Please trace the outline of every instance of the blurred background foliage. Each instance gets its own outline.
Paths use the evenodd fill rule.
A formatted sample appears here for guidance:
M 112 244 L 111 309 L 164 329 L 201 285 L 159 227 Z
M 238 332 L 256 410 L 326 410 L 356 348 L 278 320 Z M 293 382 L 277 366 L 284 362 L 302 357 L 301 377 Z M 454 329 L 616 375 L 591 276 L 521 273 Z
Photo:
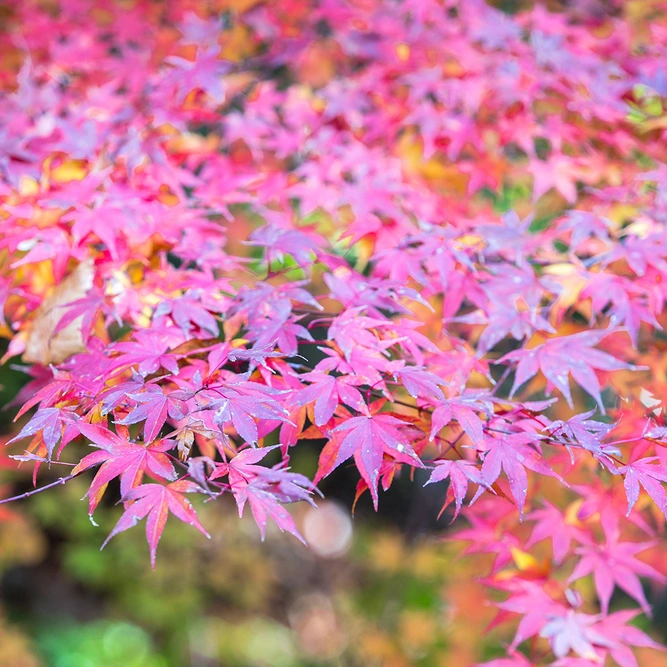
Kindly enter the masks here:
M 100 553 L 99 546 L 117 519 L 119 508 L 104 507 L 95 515 L 99 526 L 92 525 L 81 505 L 86 486 L 83 480 L 34 497 L 0 525 L 3 613 L 0 623 L 0 665 L 52 665 L 56 667 L 210 665 L 291 667 L 317 665 L 445 665 L 453 647 L 450 631 L 453 610 L 447 594 L 447 584 L 464 570 L 452 567 L 451 550 L 426 533 L 409 540 L 405 530 L 382 517 L 370 520 L 367 508 L 359 507 L 357 519 L 351 520 L 348 503 L 326 500 L 315 513 L 309 508 L 295 508 L 296 520 L 312 546 L 310 551 L 291 537 L 272 531 L 263 544 L 252 521 L 239 520 L 232 504 L 219 502 L 201 510 L 201 518 L 215 537 L 210 541 L 195 537 L 184 527 L 170 525 L 164 536 L 156 572 L 150 570 L 143 531 L 130 531 L 128 539 L 113 541 Z
M 237 518 L 235 505 L 224 498 L 199 510 L 200 518 L 214 537 L 209 541 L 180 524 L 170 523 L 162 540 L 156 571 L 151 571 L 143 529 L 130 531 L 100 552 L 99 547 L 121 512 L 111 504 L 96 511 L 97 527 L 89 521 L 82 498 L 88 486 L 82 478 L 23 502 L 0 507 L 0 659 L 1 667 L 389 667 L 439 667 L 462 666 L 495 656 L 490 647 L 510 640 L 511 627 L 503 626 L 482 638 L 478 631 L 494 618 L 474 580 L 489 566 L 484 557 L 461 555 L 461 546 L 447 541 L 448 514 L 435 521 L 443 498 L 437 485 L 422 488 L 423 480 L 403 476 L 383 499 L 377 517 L 368 499 L 362 496 L 352 517 L 356 477 L 353 469 L 344 470 L 325 491 L 318 510 L 299 506 L 293 508 L 297 525 L 310 544 L 309 550 L 290 536 L 270 529 L 263 544 L 251 518 Z M 14 461 L 3 460 L 0 481 L 6 496 L 9 481 L 14 493 L 31 489 L 28 472 L 14 471 Z M 311 474 L 317 451 L 295 449 L 293 468 Z M 646 628 L 655 636 L 665 638 L 665 604 Z M 57 478 L 62 471 L 53 469 L 42 475 L 40 485 Z M 648 667 L 662 666 L 654 654 L 640 663 Z M 6 388 L 19 378 L 7 373 Z M 536 567 L 517 558 L 518 568 Z

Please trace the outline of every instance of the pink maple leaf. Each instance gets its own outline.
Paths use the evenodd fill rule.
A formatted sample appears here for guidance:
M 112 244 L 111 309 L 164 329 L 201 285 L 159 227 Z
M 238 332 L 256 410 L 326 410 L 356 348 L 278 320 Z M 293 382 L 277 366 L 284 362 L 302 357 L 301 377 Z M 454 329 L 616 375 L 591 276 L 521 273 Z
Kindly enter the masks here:
M 56 446 L 62 439 L 60 450 L 77 436 L 78 432 L 75 426 L 78 417 L 73 411 L 53 407 L 39 409 L 17 435 L 10 439 L 7 444 L 35 435 L 40 434 L 48 453 L 48 457 L 51 457 Z
M 539 436 L 529 433 L 517 433 L 493 437 L 487 437 L 483 439 L 479 446 L 483 453 L 483 463 L 481 471 L 482 478 L 489 486 L 495 483 L 503 470 L 508 479 L 511 493 L 522 516 L 528 488 L 528 480 L 526 468 L 540 474 L 550 476 L 565 482 L 546 463 L 537 447 Z
M 366 412 L 367 407 L 358 389 L 351 384 L 355 380 L 347 376 L 338 377 L 328 374 L 315 371 L 301 375 L 301 379 L 310 380 L 312 384 L 297 392 L 294 400 L 299 407 L 314 402 L 314 409 L 315 423 L 319 426 L 326 424 L 332 417 L 336 409 L 341 402 L 359 411 Z
M 667 482 L 667 472 L 663 466 L 655 463 L 660 457 L 647 457 L 618 468 L 618 472 L 624 475 L 624 484 L 628 501 L 628 516 L 639 497 L 641 485 L 667 519 L 667 495 L 662 485 L 663 482 Z
M 563 614 L 555 617 L 548 621 L 541 630 L 540 635 L 549 640 L 554 655 L 558 658 L 563 658 L 572 651 L 585 660 L 590 660 L 598 664 L 604 661 L 596 647 L 610 647 L 613 642 L 596 631 L 594 627 L 599 617 L 591 615 L 579 613 L 573 610 L 568 610 Z
M 477 392 L 470 392 L 437 403 L 431 417 L 431 426 L 430 439 L 432 440 L 439 431 L 450 423 L 452 419 L 456 420 L 473 444 L 480 442 L 484 436 L 484 423 L 478 415 L 479 411 L 488 415 L 492 414 L 492 406 L 489 402 L 484 400 L 484 396 Z
M 615 428 L 617 424 L 608 424 L 600 421 L 589 419 L 596 411 L 592 410 L 574 416 L 566 421 L 560 420 L 553 421 L 545 429 L 549 434 L 564 439 L 563 441 L 568 448 L 572 446 L 580 446 L 595 454 L 603 454 L 603 445 L 601 441 Z
M 175 420 L 185 419 L 187 412 L 184 402 L 163 391 L 160 387 L 151 384 L 141 393 L 129 394 L 128 397 L 139 404 L 125 418 L 115 421 L 119 424 L 128 425 L 144 421 L 144 441 L 149 444 L 157 437 L 168 416 Z
M 640 581 L 639 576 L 647 577 L 663 584 L 667 583 L 667 577 L 645 563 L 635 558 L 636 554 L 656 545 L 652 542 L 618 542 L 618 533 L 614 531 L 604 544 L 589 544 L 575 550 L 581 557 L 568 581 L 574 581 L 592 573 L 599 598 L 603 614 L 607 614 L 613 591 L 616 585 L 638 602 L 648 616 L 651 612 Z
M 247 382 L 240 380 L 232 380 L 220 385 L 210 385 L 198 393 L 197 400 L 201 411 L 213 411 L 212 420 L 222 430 L 225 424 L 231 423 L 239 436 L 252 445 L 257 445 L 259 434 L 256 419 L 275 420 L 282 422 L 289 422 L 289 412 L 274 397 L 282 392 L 254 382 Z
M 162 367 L 175 375 L 179 373 L 178 356 L 169 352 L 170 347 L 175 347 L 182 342 L 182 335 L 178 329 L 172 328 L 172 332 L 161 329 L 153 328 L 149 330 L 138 330 L 133 333 L 133 340 L 114 343 L 111 350 L 121 352 L 119 356 L 114 359 L 114 367 L 118 368 L 130 366 L 136 364 L 140 374 L 146 376 L 156 372 Z M 178 339 L 173 339 L 173 331 L 178 335 Z
M 173 321 L 182 331 L 185 336 L 190 337 L 193 328 L 197 327 L 208 333 L 213 337 L 217 337 L 219 328 L 217 320 L 200 301 L 198 290 L 192 290 L 180 297 L 173 299 L 168 299 L 160 302 L 156 308 L 153 316 L 155 321 L 160 323 L 168 314 Z
M 444 400 L 444 395 L 440 387 L 442 385 L 448 385 L 449 383 L 433 373 L 428 371 L 424 368 L 410 366 L 406 366 L 395 371 L 393 376 L 400 381 L 411 396 L 415 398 L 420 397 L 435 400 Z
M 455 511 L 452 521 L 458 516 L 467 493 L 469 482 L 472 482 L 480 486 L 490 490 L 491 488 L 482 477 L 481 472 L 478 467 L 469 461 L 461 460 L 446 460 L 442 461 L 435 461 L 436 466 L 425 485 L 444 480 L 449 478 L 450 482 L 447 491 L 446 499 L 441 512 L 453 501 L 455 501 Z
M 551 386 L 557 387 L 561 392 L 570 406 L 574 407 L 568 379 L 568 373 L 589 394 L 594 398 L 603 414 L 604 410 L 600 393 L 600 385 L 594 369 L 607 371 L 637 368 L 629 364 L 621 361 L 609 354 L 593 348 L 597 344 L 611 332 L 605 331 L 586 331 L 576 334 L 552 339 L 531 349 L 522 349 L 510 352 L 497 362 L 518 361 L 514 382 L 511 393 L 513 396 L 517 389 L 541 370 Z
M 176 474 L 173 466 L 165 452 L 173 448 L 175 443 L 166 440 L 147 446 L 131 442 L 100 425 L 82 422 L 77 425 L 80 432 L 100 449 L 84 457 L 73 470 L 73 474 L 78 474 L 90 468 L 101 464 L 87 493 L 89 500 L 89 515 L 93 514 L 109 482 L 116 477 L 120 477 L 121 497 L 125 497 L 135 487 L 141 483 L 144 473 L 170 481 L 176 479 Z
M 399 461 L 418 467 L 423 467 L 421 461 L 399 429 L 405 422 L 389 415 L 378 414 L 351 418 L 332 430 L 335 435 L 333 451 L 325 452 L 329 460 L 323 467 L 323 457 L 320 458 L 320 467 L 314 483 L 329 474 L 342 463 L 353 456 L 358 469 L 369 489 L 376 509 L 378 504 L 378 487 L 380 467 L 385 453 Z
M 97 287 L 93 287 L 87 293 L 85 297 L 63 305 L 59 308 L 67 308 L 55 327 L 53 331 L 54 336 L 64 329 L 78 318 L 81 318 L 81 333 L 84 341 L 88 341 L 91 335 L 91 331 L 98 313 L 103 310 L 106 304 L 104 293 Z
M 199 522 L 195 511 L 188 499 L 184 497 L 185 493 L 200 492 L 200 487 L 192 481 L 180 480 L 168 485 L 154 484 L 145 484 L 132 489 L 123 499 L 126 505 L 126 509 L 114 528 L 104 542 L 102 548 L 116 535 L 135 526 L 139 520 L 146 518 L 146 535 L 150 550 L 151 566 L 155 569 L 157 547 L 165 527 L 169 512 L 182 521 L 196 528 L 209 539 L 210 536 Z
M 547 501 L 542 500 L 543 508 L 533 511 L 526 517 L 530 520 L 536 522 L 531 535 L 525 545 L 526 549 L 547 538 L 551 539 L 555 563 L 560 564 L 569 553 L 572 539 L 582 542 L 589 536 L 586 532 L 576 526 L 569 523 L 562 511 Z
M 314 505 L 311 495 L 316 489 L 311 481 L 303 475 L 289 472 L 282 462 L 271 468 L 255 465 L 270 452 L 282 445 L 258 449 L 247 449 L 239 453 L 227 464 L 218 465 L 209 478 L 213 480 L 228 474 L 230 487 L 238 506 L 239 516 L 242 516 L 246 503 L 250 506 L 251 511 L 264 540 L 268 517 L 273 519 L 281 531 L 287 531 L 306 544 L 297 529 L 291 516 L 280 503 L 304 501 Z

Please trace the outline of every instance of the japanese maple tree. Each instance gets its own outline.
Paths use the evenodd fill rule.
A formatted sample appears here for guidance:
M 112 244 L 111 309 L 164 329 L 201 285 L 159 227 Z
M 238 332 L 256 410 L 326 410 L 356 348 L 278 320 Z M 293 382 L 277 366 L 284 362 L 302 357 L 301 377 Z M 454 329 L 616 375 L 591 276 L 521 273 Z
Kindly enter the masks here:
M 358 497 L 368 492 L 376 509 L 397 476 L 425 468 L 429 484 L 444 485 L 445 510 L 468 554 L 491 554 L 484 580 L 499 611 L 497 622 L 514 621 L 515 635 L 504 656 L 488 667 L 637 665 L 634 647 L 659 647 L 631 621 L 650 608 L 644 585 L 664 586 L 667 462 L 665 304 L 667 300 L 667 80 L 667 1 L 581 2 L 566 10 L 541 4 L 506 15 L 481 0 L 245 1 L 24 0 L 5 9 L 0 87 L 0 333 L 10 341 L 4 360 L 20 365 L 31 378 L 14 402 L 22 425 L 10 443 L 15 459 L 33 464 L 36 493 L 45 467 L 74 466 L 48 487 L 86 475 L 90 517 L 117 478 L 123 510 L 109 539 L 143 521 L 153 564 L 166 523 L 181 520 L 207 535 L 196 514 L 196 503 L 232 496 L 241 515 L 248 506 L 263 536 L 269 521 L 302 539 L 286 504 L 314 500 L 319 481 L 354 463 L 359 474 Z M 290 470 L 290 452 L 306 441 L 322 444 L 314 480 Z M 586 595 L 580 581 L 592 582 L 598 599 Z

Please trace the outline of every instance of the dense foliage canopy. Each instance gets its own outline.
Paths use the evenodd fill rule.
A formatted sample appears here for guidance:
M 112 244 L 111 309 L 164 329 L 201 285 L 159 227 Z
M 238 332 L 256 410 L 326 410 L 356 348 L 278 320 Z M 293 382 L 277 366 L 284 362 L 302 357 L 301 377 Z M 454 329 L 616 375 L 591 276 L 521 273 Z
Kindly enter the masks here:
M 285 503 L 314 500 L 319 482 L 352 462 L 359 472 L 358 499 L 368 492 L 376 509 L 397 475 L 427 468 L 431 483 L 447 485 L 446 517 L 465 516 L 453 534 L 470 543 L 467 553 L 493 554 L 485 580 L 502 621 L 518 622 L 513 643 L 493 667 L 637 665 L 632 648 L 655 644 L 630 621 L 640 612 L 651 613 L 642 582 L 665 583 L 667 567 L 658 546 L 667 513 L 667 433 L 661 404 L 667 385 L 664 305 L 667 300 L 667 169 L 665 165 L 667 2 L 576 2 L 570 11 L 542 6 L 508 15 L 480 0 L 206 1 L 24 0 L 3 12 L 0 114 L 0 324 L 10 346 L 4 360 L 21 364 L 32 379 L 15 399 L 22 428 L 12 440 L 15 459 L 34 464 L 35 485 L 46 466 L 73 465 L 54 484 L 87 475 L 89 514 L 112 492 L 125 508 L 107 540 L 144 520 L 152 563 L 167 522 L 182 520 L 207 535 L 192 505 L 231 493 L 241 514 L 249 508 L 263 536 L 270 522 L 302 539 Z M 289 470 L 291 451 L 315 443 L 321 450 L 315 480 Z M 609 610 L 617 588 L 637 607 Z M 90 443 L 93 451 L 72 461 L 74 442 Z M 579 583 L 593 578 L 596 600 Z

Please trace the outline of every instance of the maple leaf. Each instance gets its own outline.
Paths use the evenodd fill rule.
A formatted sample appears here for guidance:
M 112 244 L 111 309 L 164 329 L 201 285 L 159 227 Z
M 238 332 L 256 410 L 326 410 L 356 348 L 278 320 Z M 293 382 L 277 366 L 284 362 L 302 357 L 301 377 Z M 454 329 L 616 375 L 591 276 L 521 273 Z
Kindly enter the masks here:
M 513 578 L 505 580 L 501 579 L 492 586 L 510 594 L 506 600 L 496 603 L 501 611 L 493 622 L 494 626 L 505 620 L 507 613 L 518 614 L 522 616 L 511 644 L 509 648 L 510 652 L 514 650 L 525 641 L 537 635 L 547 621 L 562 612 L 564 608 L 562 604 L 556 602 L 539 582 L 528 579 L 517 579 Z M 517 561 L 517 554 L 528 555 L 513 544 L 511 551 L 514 560 Z
M 197 395 L 197 400 L 202 411 L 213 411 L 213 423 L 223 429 L 225 424 L 231 423 L 239 436 L 252 445 L 256 445 L 259 439 L 259 432 L 255 419 L 276 420 L 282 422 L 289 422 L 289 412 L 272 396 L 282 393 L 255 382 L 247 382 L 237 379 L 221 385 L 210 385 Z
M 571 444 L 578 445 L 597 455 L 603 455 L 605 446 L 600 441 L 605 437 L 616 427 L 615 423 L 609 424 L 589 419 L 596 411 L 592 410 L 577 415 L 565 421 L 557 419 L 543 429 L 554 436 L 568 439 L 565 444 L 569 448 Z
M 460 512 L 464 500 L 467 493 L 469 482 L 472 482 L 491 491 L 491 488 L 482 477 L 479 468 L 469 461 L 461 460 L 445 460 L 443 461 L 435 461 L 436 466 L 425 485 L 444 480 L 448 478 L 450 481 L 445 502 L 441 511 L 441 514 L 454 499 L 456 507 L 452 521 L 457 517 Z
M 493 410 L 491 405 L 481 393 L 471 392 L 449 399 L 445 399 L 437 404 L 431 416 L 431 428 L 430 437 L 432 441 L 437 433 L 455 419 L 474 444 L 482 440 L 484 436 L 484 424 L 476 412 L 485 412 L 489 417 Z
M 246 501 L 250 507 L 255 522 L 259 528 L 263 540 L 269 516 L 282 531 L 286 531 L 292 534 L 304 544 L 307 544 L 296 528 L 293 519 L 287 510 L 277 502 L 276 496 L 262 484 L 253 481 L 233 491 L 239 510 L 239 516 L 242 517 Z
M 583 502 L 577 513 L 577 518 L 582 521 L 586 521 L 595 515 L 599 515 L 600 524 L 605 534 L 610 534 L 619 529 L 620 520 L 627 511 L 627 497 L 623 488 L 618 485 L 608 485 L 597 479 L 593 485 L 574 485 L 573 487 Z M 628 520 L 647 535 L 653 536 L 655 532 L 638 511 L 627 515 Z
M 225 96 L 225 87 L 222 76 L 228 69 L 228 64 L 219 59 L 220 47 L 216 44 L 205 49 L 198 49 L 195 62 L 176 56 L 169 56 L 166 61 L 175 67 L 173 80 L 177 83 L 181 99 L 184 99 L 191 90 L 196 87 L 204 91 L 218 104 L 223 103 Z
M 611 614 L 601 619 L 595 627 L 596 633 L 611 641 L 609 652 L 612 659 L 616 661 L 620 667 L 638 667 L 638 663 L 629 646 L 638 647 L 645 647 L 664 651 L 664 647 L 655 642 L 641 630 L 630 623 L 638 614 L 638 610 L 623 610 Z
M 391 325 L 390 321 L 363 315 L 366 307 L 355 307 L 347 310 L 336 318 L 329 327 L 328 339 L 335 341 L 342 351 L 347 361 L 351 362 L 353 353 L 360 347 L 383 353 L 385 348 L 396 343 L 398 341 L 381 341 L 373 330 L 385 328 Z
M 276 340 L 262 345 L 256 345 L 249 349 L 235 348 L 230 349 L 227 354 L 230 361 L 244 360 L 249 362 L 249 367 L 252 371 L 258 364 L 268 369 L 267 359 L 272 358 L 277 358 L 282 356 L 280 352 L 275 350 Z M 209 357 L 209 364 L 211 364 L 211 360 Z
M 404 387 L 413 398 L 421 397 L 436 400 L 445 400 L 444 395 L 439 385 L 448 385 L 449 383 L 432 373 L 423 368 L 417 367 L 406 366 L 394 371 L 394 377 L 401 381 Z
M 523 349 L 510 352 L 496 362 L 517 361 L 516 373 L 511 393 L 512 397 L 517 389 L 541 370 L 548 381 L 548 388 L 555 386 L 561 391 L 569 406 L 574 407 L 568 380 L 568 373 L 590 395 L 594 398 L 603 414 L 604 410 L 600 393 L 600 385 L 594 369 L 607 371 L 638 368 L 630 364 L 621 361 L 609 354 L 592 348 L 612 332 L 606 331 L 585 331 L 580 333 L 550 340 L 529 350 Z
M 219 330 L 217 319 L 201 304 L 199 290 L 191 290 L 179 298 L 162 300 L 156 308 L 153 315 L 155 322 L 161 322 L 167 314 L 181 330 L 186 337 L 190 336 L 193 329 L 193 325 L 207 332 L 214 338 L 218 336 Z
M 253 288 L 241 290 L 230 310 L 232 314 L 246 318 L 248 323 L 248 337 L 255 342 L 256 347 L 262 347 L 270 343 L 278 346 L 286 357 L 296 354 L 298 347 L 298 339 L 310 341 L 314 340 L 308 329 L 298 323 L 298 318 L 293 315 L 292 300 L 306 304 L 318 309 L 322 308 L 309 292 L 301 288 L 302 282 L 295 285 L 287 284 L 278 288 L 261 282 Z
M 494 504 L 493 511 L 490 516 L 479 508 L 481 504 L 483 509 L 483 499 L 466 511 L 466 518 L 471 527 L 456 532 L 456 540 L 470 541 L 471 545 L 463 552 L 467 554 L 484 553 L 496 554 L 491 572 L 496 573 L 513 560 L 512 551 L 518 549 L 521 545 L 517 537 L 510 533 L 501 534 L 499 528 L 500 522 L 510 511 L 514 511 L 514 506 L 509 499 Z
M 312 504 L 312 499 L 310 495 L 315 489 L 313 484 L 306 476 L 296 473 L 291 473 L 282 461 L 271 468 L 255 464 L 264 459 L 270 452 L 279 449 L 281 444 L 268 447 L 253 449 L 245 449 L 232 458 L 228 464 L 219 464 L 209 479 L 215 479 L 225 474 L 229 475 L 229 480 L 233 491 L 236 485 L 240 487 L 254 480 L 260 480 L 264 483 L 273 485 L 273 494 L 282 502 L 295 502 L 299 500 L 305 500 Z
M 314 411 L 315 423 L 319 426 L 326 424 L 332 417 L 336 409 L 341 402 L 359 411 L 366 412 L 366 405 L 359 391 L 351 383 L 350 379 L 344 376 L 340 377 L 315 371 L 301 375 L 301 378 L 313 382 L 309 386 L 297 392 L 295 399 L 296 404 L 300 406 L 315 402 Z
M 109 430 L 101 425 L 79 422 L 77 426 L 79 431 L 96 446 L 102 450 L 86 455 L 71 472 L 76 474 L 101 464 L 86 495 L 89 497 L 89 515 L 93 514 L 109 482 L 116 477 L 120 477 L 121 497 L 125 497 L 135 487 L 140 484 L 145 473 L 163 479 L 171 481 L 176 480 L 176 472 L 166 453 L 175 446 L 173 442 L 165 440 L 149 446 L 133 443 Z
M 603 613 L 607 614 L 614 587 L 617 586 L 638 602 L 647 615 L 651 614 L 639 577 L 647 577 L 663 584 L 667 583 L 667 578 L 652 567 L 633 556 L 655 545 L 654 542 L 637 543 L 633 542 L 619 542 L 617 531 L 607 536 L 606 544 L 592 544 L 580 547 L 576 551 L 581 557 L 568 581 L 574 581 L 592 573 Z
M 290 503 L 304 500 L 314 506 L 311 495 L 316 489 L 311 481 L 303 475 L 292 473 L 281 462 L 272 468 L 256 465 L 260 461 L 270 452 L 282 445 L 258 449 L 246 449 L 239 453 L 227 464 L 218 465 L 209 478 L 212 480 L 227 475 L 241 518 L 247 502 L 264 541 L 267 519 L 272 518 L 280 529 L 291 533 L 305 544 L 304 540 L 298 531 L 290 514 L 278 503 Z
M 565 614 L 556 617 L 546 623 L 540 632 L 540 636 L 548 639 L 554 654 L 557 658 L 562 658 L 572 651 L 587 660 L 591 660 L 595 663 L 603 663 L 600 653 L 596 650 L 596 646 L 608 647 L 612 645 L 612 641 L 606 638 L 595 630 L 595 623 L 599 620 L 597 616 L 579 613 L 569 609 Z
M 169 394 L 165 394 L 161 388 L 150 384 L 143 393 L 127 394 L 130 398 L 139 404 L 124 419 L 116 420 L 116 424 L 129 425 L 144 421 L 144 441 L 149 444 L 157 437 L 168 416 L 175 420 L 181 420 L 185 418 L 187 411 L 184 402 Z
M 246 242 L 248 245 L 265 247 L 266 259 L 269 263 L 274 260 L 283 261 L 286 254 L 292 256 L 298 265 L 304 267 L 312 264 L 319 250 L 320 245 L 310 235 L 298 230 L 285 230 L 271 224 L 267 224 L 254 231 Z
M 532 214 L 522 221 L 515 211 L 510 211 L 503 215 L 499 223 L 487 225 L 478 225 L 477 230 L 482 236 L 486 245 L 484 252 L 490 255 L 497 253 L 507 254 L 513 257 L 518 265 L 523 264 L 528 245 L 531 241 L 527 231 L 534 217 Z
M 591 304 L 594 314 L 602 313 L 605 309 L 612 327 L 625 326 L 633 343 L 637 347 L 637 340 L 640 324 L 644 322 L 658 329 L 662 328 L 649 306 L 650 299 L 644 290 L 628 279 L 622 276 L 611 275 L 604 273 L 591 274 L 587 279 L 587 284 L 581 292 L 581 299 L 591 299 Z
M 150 550 L 151 565 L 155 570 L 157 547 L 165 527 L 169 512 L 183 522 L 195 527 L 210 540 L 210 536 L 199 522 L 196 513 L 189 500 L 183 496 L 187 493 L 199 492 L 200 488 L 196 483 L 183 480 L 179 480 L 169 485 L 153 484 L 145 484 L 131 489 L 123 499 L 126 509 L 114 528 L 104 542 L 102 548 L 116 535 L 135 526 L 139 520 L 146 518 L 146 535 Z
M 91 234 L 97 236 L 102 242 L 113 259 L 118 260 L 123 256 L 122 250 L 124 243 L 125 230 L 117 224 L 119 213 L 118 209 L 111 205 L 102 205 L 93 209 L 86 206 L 77 205 L 76 210 L 64 217 L 66 221 L 72 220 L 71 232 L 74 239 L 79 242 L 85 239 Z
M 511 493 L 522 517 L 526 499 L 528 484 L 526 468 L 543 475 L 551 476 L 565 483 L 559 475 L 552 470 L 544 460 L 537 448 L 537 442 L 540 437 L 530 433 L 517 433 L 494 437 L 486 437 L 478 444 L 478 449 L 482 451 L 483 460 L 481 475 L 486 484 L 490 486 L 494 484 L 503 470 L 508 478 Z
M 572 248 L 576 250 L 585 241 L 592 237 L 598 238 L 610 244 L 609 230 L 612 226 L 612 222 L 608 219 L 601 215 L 597 215 L 588 211 L 578 210 L 570 210 L 557 226 L 559 230 L 571 232 L 571 239 L 570 244 Z
M 467 315 L 451 318 L 450 321 L 471 324 L 487 324 L 477 342 L 477 353 L 480 357 L 486 354 L 509 334 L 516 340 L 521 340 L 527 338 L 536 331 L 556 332 L 546 319 L 532 310 L 520 310 L 502 303 L 496 304 L 492 302 L 488 308 L 489 313 L 485 315 L 482 311 L 476 311 Z
M 133 393 L 138 393 L 146 384 L 143 376 L 132 370 L 132 376 L 130 380 L 116 384 L 100 393 L 98 398 L 101 400 L 101 412 L 102 416 L 106 416 L 114 410 L 119 405 L 124 402 L 129 395 Z
M 172 345 L 164 330 L 157 330 L 153 327 L 149 330 L 138 330 L 133 333 L 134 340 L 122 341 L 114 344 L 112 350 L 122 353 L 114 360 L 114 367 L 119 368 L 137 364 L 138 372 L 143 376 L 147 376 L 158 371 L 160 366 L 176 376 L 179 372 L 178 355 L 168 352 Z M 182 341 L 179 337 L 178 341 L 173 341 L 174 347 Z
M 17 435 L 7 441 L 8 445 L 27 437 L 39 434 L 46 448 L 49 460 L 57 444 L 61 442 L 58 454 L 62 451 L 63 447 L 74 439 L 78 434 L 76 427 L 77 415 L 73 411 L 52 407 L 39 409 Z
M 657 230 L 656 232 L 639 237 L 629 233 L 620 244 L 615 245 L 605 258 L 606 263 L 621 259 L 625 259 L 632 270 L 639 276 L 645 275 L 648 267 L 653 267 L 662 275 L 667 274 L 667 261 L 663 258 L 667 257 L 667 241 L 662 230 Z
M 629 646 L 663 649 L 638 628 L 628 624 L 638 613 L 634 610 L 619 611 L 602 618 L 569 610 L 562 614 L 556 615 L 542 628 L 540 635 L 548 639 L 554 653 L 559 660 L 552 664 L 559 667 L 582 667 L 605 664 L 605 657 L 609 654 L 620 667 L 638 667 L 637 661 Z M 570 651 L 576 653 L 581 658 L 566 658 Z
M 533 511 L 526 518 L 536 522 L 532 533 L 525 545 L 526 550 L 546 538 L 551 538 L 555 564 L 560 564 L 569 553 L 572 539 L 583 542 L 588 538 L 588 534 L 580 528 L 569 523 L 563 513 L 556 507 L 545 500 L 541 500 L 543 508 Z
M 405 422 L 385 413 L 351 418 L 333 429 L 333 451 L 323 451 L 315 483 L 329 474 L 342 463 L 353 456 L 358 469 L 369 489 L 376 509 L 378 505 L 378 485 L 380 468 L 385 453 L 399 461 L 418 467 L 424 467 L 421 461 L 399 429 Z
M 97 287 L 93 287 L 87 292 L 87 296 L 57 307 L 67 309 L 54 328 L 52 335 L 56 335 L 70 324 L 81 317 L 81 331 L 84 341 L 88 341 L 97 315 L 102 311 L 106 310 L 106 298 L 101 289 Z
M 655 464 L 659 457 L 647 457 L 618 468 L 618 473 L 624 475 L 624 484 L 628 502 L 628 516 L 639 498 L 641 485 L 667 519 L 667 494 L 662 486 L 662 482 L 667 482 L 667 472 L 663 465 Z

